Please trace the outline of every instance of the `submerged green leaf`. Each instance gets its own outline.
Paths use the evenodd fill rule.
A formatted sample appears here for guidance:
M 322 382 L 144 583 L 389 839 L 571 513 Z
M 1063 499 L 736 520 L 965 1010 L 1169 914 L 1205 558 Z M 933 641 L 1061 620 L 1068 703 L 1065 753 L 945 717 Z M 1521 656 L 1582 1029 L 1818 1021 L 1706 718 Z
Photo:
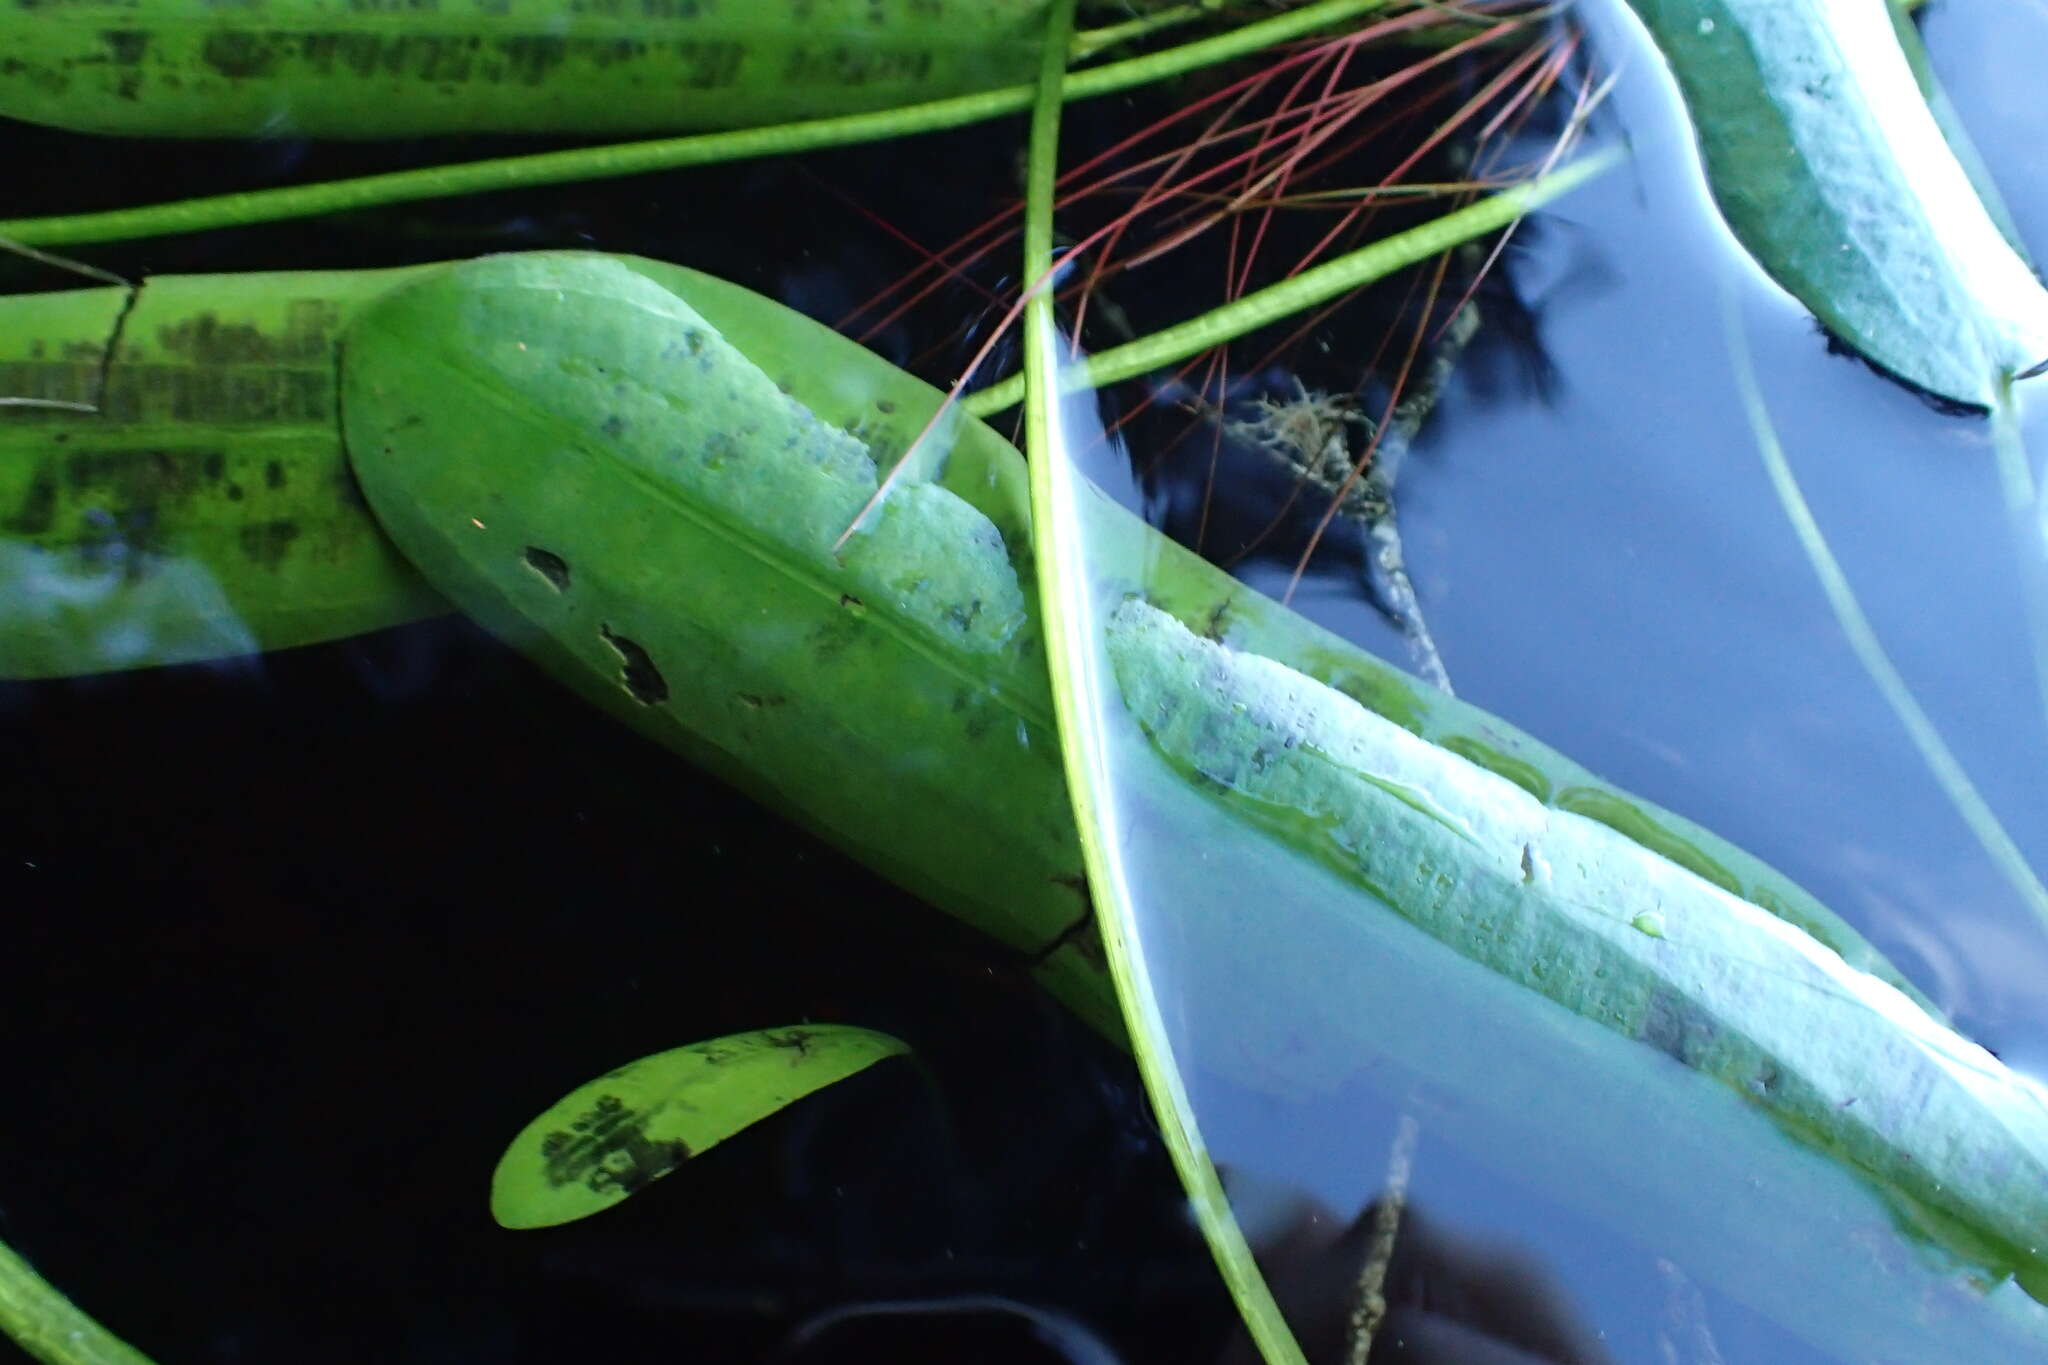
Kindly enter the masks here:
M 1712 193 L 1729 227 L 1767 273 L 1843 340 L 1888 372 L 1949 402 L 1989 409 L 2006 381 L 2048 363 L 2048 293 L 1999 229 L 2000 212 L 1987 206 L 1926 102 L 1884 5 L 1874 0 L 1629 0 L 1669 64 L 1693 122 Z
M 527 1125 L 508 1147 L 492 1176 L 491 1209 L 496 1222 L 508 1228 L 537 1228 L 578 1220 L 616 1204 L 695 1155 L 806 1096 L 910 1049 L 890 1035 L 844 1025 L 806 1025 L 738 1034 L 657 1053 L 620 1067 L 574 1090 Z
M 132 290 L 118 286 L 8 297 L 0 305 L 0 394 L 29 402 L 0 407 L 0 679 L 32 679 L 232 657 L 314 643 L 396 625 L 449 608 L 407 565 L 354 494 L 337 419 L 334 345 L 350 316 L 401 280 L 432 271 L 428 269 L 157 277 Z

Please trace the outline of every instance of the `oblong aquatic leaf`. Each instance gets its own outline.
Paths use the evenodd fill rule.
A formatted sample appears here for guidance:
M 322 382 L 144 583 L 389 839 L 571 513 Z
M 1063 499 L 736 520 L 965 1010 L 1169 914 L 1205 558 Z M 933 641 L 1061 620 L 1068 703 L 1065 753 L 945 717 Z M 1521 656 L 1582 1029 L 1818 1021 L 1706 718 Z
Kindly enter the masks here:
M 0 114 L 82 131 L 133 136 L 370 138 L 475 132 L 592 133 L 738 127 L 890 107 L 1018 82 L 1035 66 L 1042 0 L 750 0 L 733 4 L 596 5 L 565 0 L 493 0 L 488 4 L 335 5 L 324 0 L 245 0 L 231 7 L 195 6 L 188 0 L 70 0 L 62 6 L 13 5 L 0 29 Z
M 410 568 L 366 512 L 342 451 L 334 370 L 335 339 L 355 309 L 417 270 L 161 277 L 129 291 L 106 288 L 0 299 L 0 396 L 90 405 L 96 412 L 0 406 L 0 679 L 30 679 L 214 659 L 335 639 L 448 610 Z
M 405 286 L 365 312 L 342 343 L 350 456 L 386 528 L 440 590 L 590 701 L 827 837 L 921 896 L 1040 959 L 1039 976 L 1062 1000 L 1113 1033 L 1117 1016 L 1089 930 L 1081 860 L 1058 756 L 1031 569 L 1028 489 L 1018 452 L 976 420 L 934 434 L 877 519 L 838 556 L 831 544 L 939 403 L 940 394 L 845 338 L 741 287 L 661 262 L 578 253 L 536 253 L 458 264 Z M 1499 719 L 1426 686 L 1257 593 L 1102 497 L 1084 497 L 1082 511 L 1096 553 L 1191 629 L 1280 661 L 1554 804 L 1564 801 L 1807 930 L 1853 964 L 1913 994 L 1906 980 L 1851 928 L 1789 879 L 1698 825 L 1624 793 Z M 706 380 L 722 406 L 724 382 L 768 397 L 767 416 L 731 427 L 698 425 Z M 783 395 L 861 448 L 818 435 L 831 460 L 762 439 L 771 428 L 798 435 Z M 621 638 L 639 649 L 668 696 L 629 687 Z M 863 590 L 878 574 L 863 545 L 884 546 L 908 592 Z M 525 556 L 530 547 L 559 559 L 567 572 L 550 575 Z M 1026 615 L 1009 623 L 1014 582 Z
M 2048 1296 L 2048 1110 L 2043 1090 L 1879 980 L 1853 969 L 1808 936 L 1594 820 L 1568 810 L 1547 809 L 1522 789 L 1402 730 L 1283 665 L 1200 638 L 1166 614 L 1131 598 L 1108 625 L 1109 653 L 1125 703 L 1165 763 L 1249 826 L 1262 828 L 1462 955 L 1572 1011 L 1722 1082 L 1783 1126 L 1863 1174 L 1909 1227 Z
M 1001 521 L 918 470 L 843 553 L 832 548 L 937 401 L 932 391 L 852 343 L 738 288 L 668 267 L 576 253 L 496 257 L 452 268 L 386 298 L 343 345 L 351 458 L 386 529 L 432 580 L 461 595 L 462 608 L 595 703 L 770 805 L 794 815 L 920 895 L 1041 961 L 1039 976 L 1086 1016 L 1114 1029 L 1114 1004 L 1073 930 L 1089 913 L 1049 719 L 1027 590 L 1004 551 L 1024 505 L 1015 453 L 980 423 L 961 422 L 946 484 L 974 479 Z
M 822 1024 L 752 1031 L 664 1051 L 622 1066 L 572 1091 L 528 1124 L 506 1149 L 492 1177 L 491 1211 L 498 1224 L 518 1229 L 558 1225 L 592 1215 L 619 1202 L 696 1155 L 808 1095 L 910 1049 L 887 1034 L 850 1026 Z
M 1628 0 L 1667 59 L 1694 125 L 1711 190 L 1730 228 L 1765 270 L 1835 333 L 1883 369 L 1945 400 L 1985 409 L 1994 405 L 2002 382 L 2048 362 L 2048 292 L 2003 235 L 1924 99 L 1883 0 Z

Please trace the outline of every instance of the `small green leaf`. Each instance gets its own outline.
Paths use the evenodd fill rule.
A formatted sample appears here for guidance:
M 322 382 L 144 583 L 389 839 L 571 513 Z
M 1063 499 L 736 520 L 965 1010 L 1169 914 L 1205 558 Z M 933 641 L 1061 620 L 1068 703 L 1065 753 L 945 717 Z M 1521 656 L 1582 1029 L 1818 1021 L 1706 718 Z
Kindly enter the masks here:
M 719 1142 L 808 1095 L 909 1049 L 901 1040 L 866 1029 L 835 1025 L 804 1025 L 738 1034 L 661 1052 L 630 1063 L 577 1088 L 529 1123 L 507 1148 L 492 1177 L 491 1210 L 496 1222 L 509 1229 L 559 1225 L 602 1211 Z

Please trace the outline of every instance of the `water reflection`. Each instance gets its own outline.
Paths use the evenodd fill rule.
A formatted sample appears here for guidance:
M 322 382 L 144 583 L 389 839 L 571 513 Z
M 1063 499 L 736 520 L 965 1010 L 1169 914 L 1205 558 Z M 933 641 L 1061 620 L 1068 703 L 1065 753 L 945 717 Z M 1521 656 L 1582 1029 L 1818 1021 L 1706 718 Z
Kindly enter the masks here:
M 1122 862 L 1138 900 L 1138 933 L 1202 1131 L 1249 1216 L 1248 1181 L 1349 1214 L 1314 1214 L 1324 1285 L 1314 1308 L 1280 1288 L 1304 1336 L 1346 1340 L 1358 1266 L 1405 1130 L 1418 1134 L 1406 1196 L 1419 1257 L 1435 1222 L 1527 1258 L 1549 1320 L 1590 1322 L 1613 1359 L 1964 1360 L 2032 1357 L 2048 1339 L 2048 1312 L 2007 1276 L 2032 1255 L 2039 1214 L 2003 1204 L 2041 1187 L 2045 1112 L 2029 1080 L 2048 1027 L 2043 937 L 1948 804 L 1846 646 L 1768 484 L 1734 400 L 1713 291 L 1733 273 L 1781 435 L 1868 609 L 1996 808 L 2018 820 L 2047 751 L 1987 436 L 1830 354 L 1811 324 L 1735 254 L 1701 195 L 1654 64 L 1639 53 L 1617 97 L 1638 165 L 1564 204 L 1567 230 L 1523 238 L 1516 268 L 1557 275 L 1562 249 L 1619 287 L 1559 293 L 1545 314 L 1544 344 L 1563 376 L 1544 407 L 1481 403 L 1462 374 L 1403 499 L 1415 579 L 1462 695 L 1530 730 L 1623 787 L 1678 809 L 1787 872 L 1874 941 L 1961 1029 L 2022 1067 L 2015 1076 L 1886 987 L 1691 874 L 1593 838 L 1551 803 L 1382 727 L 1339 691 L 1262 658 L 1233 600 L 1204 617 L 1171 556 L 1135 563 L 1123 538 L 1104 534 L 1093 566 L 1103 641 L 1099 691 Z M 1990 1082 L 1990 1147 L 1955 1167 L 2002 1234 L 1972 1235 L 1929 1204 L 1955 1191 L 1895 1182 L 1978 1121 L 1932 1119 L 1928 1096 L 1946 1086 L 1968 1112 Z M 1398 659 L 1358 593 L 1328 591 L 1296 603 Z M 1644 1016 L 1615 1020 L 1618 980 L 1656 961 Z M 1438 885 L 1406 886 L 1390 845 L 1421 858 Z M 2048 859 L 2039 822 L 2013 832 L 2037 866 Z M 1318 785 L 1346 761 L 1360 780 L 1325 801 Z M 1924 1065 L 1931 1089 L 1889 1099 L 1887 1087 Z M 1712 905 L 1731 932 L 1692 938 Z M 1495 885 L 1501 925 L 1473 924 Z
M 1317 1203 L 1297 1196 L 1287 1201 L 1283 1220 L 1256 1240 L 1278 1296 L 1311 1360 L 1340 1361 L 1355 1357 L 1361 1313 L 1373 1324 L 1375 1341 L 1385 1343 L 1373 1357 L 1429 1365 L 1537 1365 L 1606 1365 L 1614 1359 L 1544 1265 L 1509 1245 L 1459 1235 L 1439 1225 L 1427 1210 L 1383 1194 L 1348 1224 Z M 1221 1365 L 1256 1365 L 1260 1358 L 1241 1334 L 1221 1356 Z M 1676 1329 L 1696 1319 L 1689 1302 L 1667 1315 Z M 1368 1278 L 1377 1286 L 1376 1301 L 1362 1305 L 1359 1286 Z
M 149 665 L 243 657 L 257 654 L 259 646 L 209 569 L 195 557 L 153 555 L 112 536 L 89 553 L 56 552 L 22 541 L 0 537 L 0 634 L 22 657 L 0 661 L 0 677 L 91 674 Z

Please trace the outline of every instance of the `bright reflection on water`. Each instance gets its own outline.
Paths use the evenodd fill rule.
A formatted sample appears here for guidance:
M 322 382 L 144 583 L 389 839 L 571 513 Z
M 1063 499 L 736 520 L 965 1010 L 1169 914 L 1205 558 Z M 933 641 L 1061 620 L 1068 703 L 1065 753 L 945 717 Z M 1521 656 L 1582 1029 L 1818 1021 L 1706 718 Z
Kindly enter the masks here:
M 1583 831 L 1501 782 L 1442 767 L 1330 691 L 1271 672 L 1253 687 L 1223 649 L 1133 603 L 1178 591 L 1180 565 L 1134 561 L 1128 537 L 1101 535 L 1092 561 L 1101 705 L 1119 850 L 1137 900 L 1138 934 L 1202 1129 L 1253 1234 L 1289 1227 L 1305 1196 L 1345 1221 L 1382 1196 L 1402 1129 L 1416 1133 L 1384 1328 L 1420 1359 L 1471 1360 L 1475 1333 L 1556 1360 L 2010 1361 L 2048 1355 L 2048 1312 L 2008 1280 L 1987 1293 L 1973 1266 L 1900 1231 L 1903 1219 L 1853 1167 L 1773 1123 L 1781 1078 L 1737 1071 L 1761 1103 L 1672 1060 L 1735 1030 L 1777 1056 L 1839 1038 L 1809 1069 L 1842 1077 L 1843 1111 L 1933 1058 L 2004 1117 L 2018 1147 L 2041 1161 L 2048 1120 L 2032 1075 L 2048 1067 L 2048 936 L 1966 828 L 1847 646 L 1771 488 L 1737 400 L 1716 291 L 1733 288 L 1774 423 L 1819 521 L 1898 666 L 2031 863 L 2048 869 L 2048 831 L 2036 795 L 2048 748 L 2023 599 L 1985 422 L 1943 416 L 1825 347 L 1811 322 L 1736 252 L 1707 205 L 1655 57 L 1612 15 L 1594 27 L 1609 60 L 1628 59 L 1602 138 L 1629 137 L 1636 160 L 1523 228 L 1511 264 L 1559 379 L 1544 402 L 1485 402 L 1467 374 L 1455 383 L 1401 485 L 1409 566 L 1460 697 L 1533 734 L 1620 788 L 1687 816 L 1779 869 L 1862 932 L 1952 1019 L 2019 1074 L 1930 1027 L 1892 990 L 1802 950 L 1734 898 L 1674 885 L 1624 858 L 1611 886 L 1573 862 Z M 1272 786 L 1335 732 L 1374 757 L 1371 830 L 1468 857 L 1474 885 L 1513 884 L 1516 869 L 1489 865 L 1524 836 L 1520 882 L 1555 896 L 1545 923 L 1576 919 L 1585 944 L 1673 936 L 1707 905 L 1742 931 L 1671 967 L 1684 992 L 1719 978 L 1734 1012 L 1679 1020 L 1655 1048 L 1545 999 L 1573 987 L 1509 980 L 1392 912 L 1314 847 L 1372 855 L 1332 807 L 1276 799 Z M 1312 1350 L 1340 1348 L 1362 1254 L 1355 1243 L 1297 1322 Z M 1340 632 L 1401 658 L 1355 594 L 1326 579 L 1295 604 Z M 1065 440 L 1086 473 L 1132 505 L 1126 462 L 1069 406 Z M 1539 969 L 1565 977 L 1617 959 L 1538 936 Z M 1264 709 L 1269 749 L 1228 756 Z M 2037 1167 L 2014 1181 L 2016 1206 L 2042 1196 Z M 2025 425 L 2037 463 L 2048 433 L 2037 402 Z M 1896 1053 L 1858 1088 L 1856 1062 L 1888 1047 Z M 1249 580 L 1277 594 L 1281 574 L 1252 569 Z M 1228 612 L 1211 632 L 1239 644 Z M 2013 1237 L 2043 1224 L 2022 1209 Z

